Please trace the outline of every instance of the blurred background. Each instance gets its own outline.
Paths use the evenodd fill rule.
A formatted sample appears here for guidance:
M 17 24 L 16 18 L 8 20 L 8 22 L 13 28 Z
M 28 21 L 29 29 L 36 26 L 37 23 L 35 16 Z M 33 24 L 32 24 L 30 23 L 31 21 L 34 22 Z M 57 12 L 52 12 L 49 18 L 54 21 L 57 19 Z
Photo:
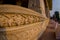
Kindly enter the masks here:
M 52 0 L 52 10 L 50 12 L 50 16 L 52 17 L 55 11 L 60 11 L 60 0 Z
M 60 23 L 60 0 L 52 0 L 52 10 L 50 10 L 50 18 L 53 19 L 59 23 Z

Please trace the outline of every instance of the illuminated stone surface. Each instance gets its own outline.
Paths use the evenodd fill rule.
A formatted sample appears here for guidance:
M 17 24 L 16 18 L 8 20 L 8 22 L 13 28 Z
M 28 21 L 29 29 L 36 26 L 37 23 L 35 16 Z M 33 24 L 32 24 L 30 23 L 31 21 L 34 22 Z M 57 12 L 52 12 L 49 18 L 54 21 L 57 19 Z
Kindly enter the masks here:
M 40 14 L 34 11 L 18 6 L 10 5 L 0 5 L 0 40 L 37 40 L 42 34 L 45 30 L 47 26 L 48 22 L 48 19 L 44 17 Z

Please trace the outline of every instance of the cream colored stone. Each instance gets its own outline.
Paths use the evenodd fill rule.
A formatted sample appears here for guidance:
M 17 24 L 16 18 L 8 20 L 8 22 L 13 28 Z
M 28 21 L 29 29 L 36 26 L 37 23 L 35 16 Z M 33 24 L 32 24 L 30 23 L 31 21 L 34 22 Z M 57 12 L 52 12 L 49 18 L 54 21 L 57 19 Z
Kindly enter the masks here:
M 0 40 L 37 40 L 42 34 L 45 30 L 48 24 L 48 22 L 49 20 L 41 15 L 41 14 L 36 12 L 29 9 L 24 8 L 22 7 L 11 5 L 0 5 Z

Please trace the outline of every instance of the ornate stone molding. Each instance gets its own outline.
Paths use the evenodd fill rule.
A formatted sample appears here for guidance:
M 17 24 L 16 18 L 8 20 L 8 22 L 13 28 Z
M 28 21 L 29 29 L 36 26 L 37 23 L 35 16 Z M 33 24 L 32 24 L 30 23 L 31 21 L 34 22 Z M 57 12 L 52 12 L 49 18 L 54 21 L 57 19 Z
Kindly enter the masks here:
M 48 24 L 48 19 L 41 15 L 41 14 L 34 11 L 30 10 L 29 9 L 18 6 L 10 5 L 0 5 L 0 40 L 37 40 L 42 34 L 45 30 Z M 2 8 L 2 9 L 1 10 L 1 8 Z M 6 9 L 7 9 L 7 10 L 6 11 Z
M 18 26 L 25 25 L 34 23 L 39 22 L 41 22 L 45 19 L 43 18 L 38 16 L 26 14 L 18 13 L 9 13 L 7 12 L 3 13 L 5 12 L 0 12 L 0 27 L 5 27 Z

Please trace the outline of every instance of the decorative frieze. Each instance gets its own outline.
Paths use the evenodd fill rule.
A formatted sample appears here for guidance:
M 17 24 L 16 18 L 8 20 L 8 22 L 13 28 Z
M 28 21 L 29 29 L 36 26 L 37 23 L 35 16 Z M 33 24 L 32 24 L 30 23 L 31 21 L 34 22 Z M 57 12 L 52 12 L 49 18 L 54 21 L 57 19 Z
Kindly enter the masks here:
M 5 12 L 1 13 L 0 14 L 0 27 L 8 27 L 15 26 L 19 26 L 23 25 L 30 24 L 43 21 L 45 19 L 41 19 L 43 18 L 38 16 L 26 14 L 18 13 L 6 13 L 8 12 L 4 13 Z

